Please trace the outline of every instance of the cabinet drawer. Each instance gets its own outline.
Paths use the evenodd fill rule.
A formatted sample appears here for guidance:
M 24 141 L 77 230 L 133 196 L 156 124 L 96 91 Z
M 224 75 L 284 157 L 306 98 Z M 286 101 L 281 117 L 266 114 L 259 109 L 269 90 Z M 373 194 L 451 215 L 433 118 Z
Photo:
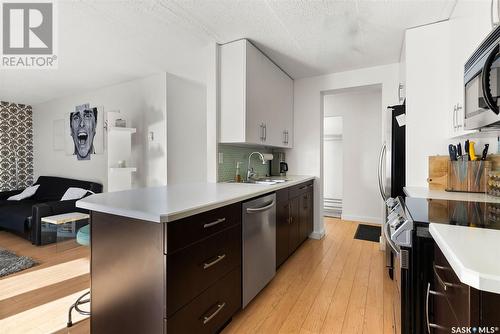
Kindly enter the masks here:
M 444 291 L 442 287 L 436 280 L 436 276 L 434 276 L 435 285 L 435 290 L 436 294 L 428 297 L 433 299 L 433 316 L 430 322 L 431 334 L 447 334 L 451 333 L 451 328 L 459 326 L 458 320 L 457 320 L 453 311 L 445 295 Z
M 216 233 L 231 226 L 241 223 L 241 203 L 238 203 L 219 208 L 213 210 L 189 217 L 180 220 L 167 223 L 165 238 L 165 252 L 168 253 L 184 247 Z
M 202 334 L 207 333 L 217 333 L 221 328 L 241 306 L 241 267 L 232 271 L 214 285 L 208 289 L 179 311 L 172 317 L 167 320 L 167 332 L 170 334 L 185 333 L 187 334 L 192 333 Z
M 470 287 L 462 283 L 461 282 L 440 250 L 439 247 L 435 247 L 435 262 L 433 265 L 434 277 L 436 288 L 440 290 L 448 301 L 455 317 L 459 320 L 459 324 L 455 326 L 470 326 L 470 311 L 471 294 Z
M 236 267 L 241 265 L 241 225 L 239 224 L 228 229 L 222 231 L 200 242 L 194 244 L 179 251 L 167 255 L 167 317 L 169 317 L 207 288 L 215 283 L 226 274 Z
M 299 196 L 309 191 L 313 188 L 313 181 L 311 180 L 292 187 L 290 188 L 289 193 L 289 197 L 291 198 Z

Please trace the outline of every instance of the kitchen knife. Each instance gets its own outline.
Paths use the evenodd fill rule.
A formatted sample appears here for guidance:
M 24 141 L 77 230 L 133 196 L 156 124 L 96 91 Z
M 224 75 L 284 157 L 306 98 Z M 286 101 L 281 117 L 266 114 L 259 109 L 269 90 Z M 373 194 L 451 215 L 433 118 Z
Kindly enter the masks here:
M 481 160 L 484 160 L 482 161 L 486 160 L 489 147 L 489 144 L 485 144 L 483 151 L 482 150 L 482 155 Z
M 462 155 L 462 148 L 461 143 L 458 143 L 457 146 L 457 154 L 460 158 Z
M 457 161 L 457 149 L 455 145 L 451 144 L 449 146 L 449 150 L 450 160 L 453 161 Z
M 477 158 L 475 154 L 475 146 L 474 148 L 475 143 L 474 141 L 470 141 L 469 144 L 469 152 L 470 160 L 473 161 L 477 160 Z
M 469 144 L 469 140 L 466 140 L 464 146 L 465 153 L 466 153 L 468 157 L 467 160 L 470 160 Z

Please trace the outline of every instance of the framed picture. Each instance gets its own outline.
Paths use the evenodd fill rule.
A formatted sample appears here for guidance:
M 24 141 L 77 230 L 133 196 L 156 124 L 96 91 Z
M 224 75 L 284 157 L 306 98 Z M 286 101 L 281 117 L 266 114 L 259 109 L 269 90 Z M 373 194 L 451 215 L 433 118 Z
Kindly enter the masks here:
M 76 156 L 77 160 L 90 160 L 93 154 L 100 154 L 104 153 L 104 116 L 103 107 L 91 107 L 89 103 L 77 106 L 76 106 L 74 111 L 70 112 L 66 121 L 65 148 L 66 154 Z

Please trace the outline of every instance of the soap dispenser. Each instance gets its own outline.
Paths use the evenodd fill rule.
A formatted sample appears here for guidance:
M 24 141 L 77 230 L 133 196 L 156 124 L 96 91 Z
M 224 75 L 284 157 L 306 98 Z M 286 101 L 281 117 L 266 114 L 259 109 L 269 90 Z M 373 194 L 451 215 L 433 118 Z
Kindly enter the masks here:
M 238 161 L 236 164 L 236 169 L 235 182 L 239 183 L 243 181 L 242 180 L 240 172 L 240 168 L 241 162 Z

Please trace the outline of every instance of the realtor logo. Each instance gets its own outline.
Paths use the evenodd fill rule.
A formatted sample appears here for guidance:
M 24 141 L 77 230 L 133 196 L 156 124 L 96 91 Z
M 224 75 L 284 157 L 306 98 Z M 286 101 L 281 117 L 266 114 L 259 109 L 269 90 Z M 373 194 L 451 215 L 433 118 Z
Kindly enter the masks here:
M 1 67 L 18 69 L 23 68 L 55 68 L 57 64 L 57 57 L 54 53 L 55 47 L 55 24 L 54 5 L 53 1 L 40 1 L 32 0 L 32 2 L 8 1 L 2 1 L 2 54 Z

